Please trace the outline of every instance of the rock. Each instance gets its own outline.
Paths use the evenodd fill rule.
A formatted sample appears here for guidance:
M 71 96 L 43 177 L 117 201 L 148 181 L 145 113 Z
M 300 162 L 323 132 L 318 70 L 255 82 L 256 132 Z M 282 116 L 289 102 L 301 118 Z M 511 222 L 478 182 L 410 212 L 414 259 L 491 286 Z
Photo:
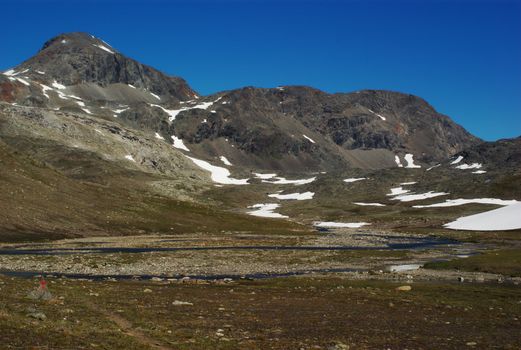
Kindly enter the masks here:
M 152 293 L 152 290 L 147 288 L 142 291 L 145 293 Z
M 27 297 L 30 299 L 37 300 L 45 300 L 45 301 L 53 299 L 52 298 L 52 294 L 46 289 L 38 288 L 28 293 Z
M 182 301 L 176 300 L 173 302 L 172 301 L 172 305 L 179 306 L 183 305 L 192 306 L 193 304 L 194 303 Z
M 405 286 L 400 286 L 394 289 L 397 291 L 408 291 L 412 290 L 412 287 L 409 285 L 403 285 Z
M 465 281 L 464 277 L 460 276 L 459 278 L 458 276 L 458 281 L 460 282 L 464 282 Z
M 163 281 L 163 279 L 158 277 L 154 277 L 150 280 L 155 282 L 159 282 Z
M 348 350 L 350 347 L 344 343 L 338 342 L 332 345 L 327 348 L 329 350 Z
M 467 342 L 466 345 L 469 346 L 475 346 L 478 344 L 475 342 Z
M 42 312 L 39 312 L 35 311 L 37 312 L 32 312 L 27 315 L 28 317 L 33 318 L 38 320 L 43 321 L 47 319 L 46 315 Z

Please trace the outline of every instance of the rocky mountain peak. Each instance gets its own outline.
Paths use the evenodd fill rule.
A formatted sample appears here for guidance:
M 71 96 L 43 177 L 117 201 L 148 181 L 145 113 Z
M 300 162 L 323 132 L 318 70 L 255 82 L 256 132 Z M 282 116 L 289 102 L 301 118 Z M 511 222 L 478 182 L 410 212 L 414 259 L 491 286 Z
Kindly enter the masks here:
M 108 44 L 102 40 L 97 38 L 90 34 L 82 32 L 73 32 L 71 33 L 64 33 L 57 36 L 45 42 L 40 51 L 41 52 L 48 50 L 71 51 L 75 49 L 91 49 L 92 47 L 96 47 L 103 50 L 109 55 L 111 50 L 113 52 L 117 51 Z M 105 50 L 103 47 L 107 48 L 109 50 Z
M 23 71 L 25 75 L 50 84 L 55 81 L 65 86 L 74 86 L 92 84 L 105 88 L 115 84 L 123 84 L 147 91 L 155 95 L 162 97 L 164 101 L 171 100 L 178 101 L 188 100 L 198 96 L 182 78 L 169 76 L 149 66 L 145 65 L 125 56 L 106 42 L 87 33 L 75 32 L 59 35 L 47 41 L 36 55 L 15 68 L 18 73 Z

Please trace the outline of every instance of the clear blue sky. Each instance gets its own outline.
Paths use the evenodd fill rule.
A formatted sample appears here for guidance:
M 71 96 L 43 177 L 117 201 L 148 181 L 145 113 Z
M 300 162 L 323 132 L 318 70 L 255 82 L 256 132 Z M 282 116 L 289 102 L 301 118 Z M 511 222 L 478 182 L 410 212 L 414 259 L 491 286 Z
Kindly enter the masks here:
M 8 69 L 34 54 L 46 40 L 62 32 L 85 31 L 103 39 L 123 53 L 172 75 L 182 76 L 200 93 L 205 94 L 245 86 L 310 85 L 329 92 L 348 92 L 363 89 L 387 89 L 416 94 L 426 99 L 439 111 L 450 116 L 474 134 L 488 140 L 521 135 L 521 0 L 504 0 L 474 1 L 468 0 L 318 1 L 275 0 L 153 1 L 90 1 L 0 0 L 3 33 L 1 40 L 0 70 Z

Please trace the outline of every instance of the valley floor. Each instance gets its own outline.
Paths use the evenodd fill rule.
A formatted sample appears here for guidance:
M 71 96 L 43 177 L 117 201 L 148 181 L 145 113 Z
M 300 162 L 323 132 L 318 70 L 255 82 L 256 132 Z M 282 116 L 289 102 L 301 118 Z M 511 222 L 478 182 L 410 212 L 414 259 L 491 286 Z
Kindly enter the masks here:
M 434 349 L 489 348 L 514 349 L 521 347 L 521 274 L 519 270 L 521 250 L 515 248 L 517 241 L 511 241 L 507 248 L 496 242 L 468 243 L 417 234 L 373 231 L 366 229 L 340 229 L 314 234 L 276 235 L 241 233 L 162 235 L 122 237 L 96 237 L 21 244 L 0 245 L 0 342 L 5 349 L 350 349 Z M 52 296 L 46 300 L 35 300 L 27 296 L 39 286 L 40 273 L 44 275 Z

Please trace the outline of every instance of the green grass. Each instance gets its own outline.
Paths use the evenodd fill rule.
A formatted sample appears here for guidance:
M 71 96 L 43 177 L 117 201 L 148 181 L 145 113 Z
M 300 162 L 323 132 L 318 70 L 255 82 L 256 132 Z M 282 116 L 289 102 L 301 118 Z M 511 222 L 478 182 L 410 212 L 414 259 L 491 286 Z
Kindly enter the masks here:
M 506 275 L 510 276 L 521 277 L 521 249 L 505 249 L 503 250 L 497 250 L 486 252 L 482 254 L 473 256 L 466 258 L 460 258 L 444 262 L 437 262 L 427 263 L 423 268 L 446 270 L 456 270 L 476 272 L 493 273 Z

